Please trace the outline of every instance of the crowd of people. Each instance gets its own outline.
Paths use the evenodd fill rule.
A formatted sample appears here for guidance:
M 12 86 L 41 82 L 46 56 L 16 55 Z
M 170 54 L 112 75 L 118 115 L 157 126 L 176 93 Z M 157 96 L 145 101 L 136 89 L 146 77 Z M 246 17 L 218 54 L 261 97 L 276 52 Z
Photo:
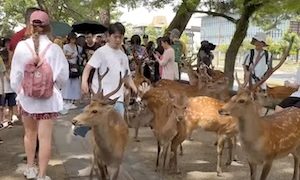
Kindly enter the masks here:
M 25 14 L 26 27 L 10 38 L 5 38 L 1 40 L 0 72 L 1 76 L 1 97 L 0 122 L 4 121 L 4 107 L 8 106 L 9 112 L 6 121 L 11 121 L 15 119 L 22 119 L 25 129 L 24 144 L 27 157 L 27 167 L 24 173 L 27 179 L 36 178 L 40 180 L 47 180 L 51 178 L 45 175 L 51 152 L 51 147 L 53 123 L 60 113 L 67 113 L 69 109 L 75 109 L 83 94 L 89 95 L 92 91 L 97 92 L 100 86 L 105 95 L 113 90 L 118 86 L 120 75 L 126 76 L 124 83 L 135 93 L 138 91 L 132 77 L 136 71 L 141 71 L 146 78 L 153 82 L 163 79 L 176 80 L 180 79 L 181 58 L 186 56 L 186 46 L 179 38 L 181 34 L 178 29 L 171 30 L 168 35 L 156 38 L 156 42 L 150 41 L 148 35 L 134 35 L 130 38 L 125 37 L 125 27 L 119 22 L 109 25 L 107 33 L 98 35 L 91 34 L 79 35 L 73 32 L 69 33 L 66 38 L 54 38 L 50 36 L 51 32 L 49 16 L 46 12 L 36 8 L 29 8 Z M 256 47 L 246 55 L 244 64 L 245 72 L 249 71 L 251 65 L 253 83 L 260 79 L 271 65 L 271 54 L 263 48 L 267 46 L 265 34 L 257 34 L 251 42 Z M 201 61 L 209 67 L 212 65 L 213 54 L 211 52 L 216 46 L 204 40 L 198 53 L 198 65 Z M 117 98 L 114 108 L 124 117 L 124 86 L 110 98 Z M 97 73 L 104 74 L 109 67 L 107 75 L 103 78 L 99 86 Z M 38 169 L 35 165 L 35 156 L 38 156 Z M 141 68 L 135 65 L 141 63 Z M 285 83 L 290 86 L 296 84 Z M 17 112 L 17 103 L 19 111 Z
M 138 70 L 136 64 L 140 62 L 143 75 L 153 82 L 163 79 L 175 80 L 180 78 L 180 59 L 187 53 L 184 43 L 179 40 L 180 34 L 179 30 L 174 29 L 166 36 L 157 38 L 156 42 L 149 41 L 149 36 L 145 34 L 143 36 L 133 35 L 130 39 L 125 37 L 125 27 L 120 23 L 111 24 L 105 34 L 95 35 L 90 33 L 81 35 L 72 32 L 68 34 L 66 38 L 51 36 L 50 20 L 48 14 L 42 10 L 35 8 L 28 8 L 25 17 L 26 27 L 9 38 L 2 39 L 1 49 L 0 70 L 2 80 L 0 122 L 6 121 L 10 122 L 17 118 L 22 119 L 25 131 L 24 143 L 27 160 L 27 167 L 23 173 L 27 179 L 47 180 L 52 179 L 46 175 L 46 171 L 51 152 L 51 147 L 53 123 L 60 113 L 67 113 L 69 109 L 75 109 L 83 94 L 89 95 L 92 91 L 96 92 L 99 86 L 96 73 L 103 74 L 108 66 L 109 71 L 102 81 L 101 87 L 105 95 L 116 87 L 119 81 L 119 72 L 126 76 L 125 84 L 137 94 L 137 88 L 134 83 L 131 74 Z M 118 97 L 114 107 L 117 111 L 124 115 L 124 86 L 111 98 Z M 7 106 L 9 110 L 9 117 L 4 120 L 4 110 Z M 35 164 L 35 157 L 38 157 L 38 169 Z

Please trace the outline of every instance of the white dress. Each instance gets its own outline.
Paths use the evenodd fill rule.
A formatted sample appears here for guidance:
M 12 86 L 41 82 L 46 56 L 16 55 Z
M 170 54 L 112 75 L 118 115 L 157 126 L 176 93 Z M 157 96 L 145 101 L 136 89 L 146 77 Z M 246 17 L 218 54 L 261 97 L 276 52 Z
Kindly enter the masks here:
M 53 43 L 49 48 L 44 57 L 47 62 L 51 66 L 53 73 L 53 78 L 55 85 L 53 89 L 53 94 L 51 98 L 45 99 L 40 99 L 26 96 L 22 88 L 21 83 L 23 78 L 25 65 L 32 59 L 32 54 L 24 42 L 25 41 L 29 44 L 32 49 L 34 49 L 32 38 L 27 39 L 19 42 L 17 46 L 13 56 L 10 77 L 10 82 L 12 90 L 17 93 L 17 100 L 25 111 L 31 114 L 36 113 L 49 113 L 58 112 L 63 109 L 63 100 L 61 94 L 59 90 L 65 83 L 69 74 L 68 68 L 68 64 L 61 48 L 57 45 Z M 41 53 L 46 47 L 51 42 L 46 35 L 40 35 L 40 44 L 39 53 Z
M 62 90 L 62 93 L 63 99 L 68 100 L 79 100 L 81 96 L 80 80 L 79 76 L 78 78 L 69 78 L 66 84 Z M 63 46 L 63 50 L 65 54 L 72 54 L 72 58 L 67 60 L 70 62 L 68 63 L 76 64 L 77 62 L 77 55 L 78 53 L 76 47 L 73 48 L 70 44 L 67 44 Z M 77 45 L 79 53 L 81 53 L 82 49 L 79 45 L 78 47 Z

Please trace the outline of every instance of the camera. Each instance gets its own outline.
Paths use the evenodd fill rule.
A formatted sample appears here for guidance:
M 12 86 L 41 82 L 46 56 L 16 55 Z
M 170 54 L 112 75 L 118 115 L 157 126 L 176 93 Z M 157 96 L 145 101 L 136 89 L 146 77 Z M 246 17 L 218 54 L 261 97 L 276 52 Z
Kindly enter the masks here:
M 216 48 L 216 44 L 215 46 L 214 44 L 209 42 L 209 41 L 204 40 L 204 41 L 201 42 L 201 49 L 205 50 L 207 52 L 214 50 Z

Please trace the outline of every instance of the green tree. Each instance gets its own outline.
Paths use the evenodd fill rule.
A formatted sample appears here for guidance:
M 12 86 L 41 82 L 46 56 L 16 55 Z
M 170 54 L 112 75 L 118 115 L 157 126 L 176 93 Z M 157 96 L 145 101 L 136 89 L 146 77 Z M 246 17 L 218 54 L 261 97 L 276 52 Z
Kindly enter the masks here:
M 260 17 L 258 19 L 262 20 L 267 19 L 273 17 L 279 19 L 282 13 L 292 15 L 299 11 L 300 7 L 299 3 L 296 3 L 296 0 L 275 0 L 277 1 L 269 0 L 234 0 L 220 1 L 209 0 L 203 1 L 199 4 L 200 10 L 193 11 L 199 13 L 204 13 L 211 16 L 216 16 L 225 18 L 230 21 L 236 25 L 236 29 L 231 41 L 225 57 L 225 66 L 224 71 L 226 75 L 230 80 L 229 86 L 232 87 L 233 83 L 233 74 L 235 65 L 235 61 L 240 48 L 246 36 L 250 21 L 254 20 L 254 17 Z M 266 23 L 269 28 L 271 23 Z M 233 15 L 238 15 L 238 18 L 237 18 Z M 270 13 L 273 16 L 269 16 Z

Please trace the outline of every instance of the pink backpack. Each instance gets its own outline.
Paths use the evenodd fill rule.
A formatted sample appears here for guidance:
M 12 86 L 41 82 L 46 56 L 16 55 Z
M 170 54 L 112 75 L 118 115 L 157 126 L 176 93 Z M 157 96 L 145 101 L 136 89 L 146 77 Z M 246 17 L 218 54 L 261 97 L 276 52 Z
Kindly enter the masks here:
M 49 43 L 45 49 L 40 55 L 36 54 L 34 50 L 31 48 L 27 42 L 25 42 L 25 43 L 30 50 L 32 52 L 33 56 L 29 63 L 28 62 L 25 66 L 24 75 L 22 82 L 22 87 L 25 95 L 31 97 L 37 98 L 44 99 L 50 98 L 53 94 L 53 88 L 54 84 L 53 77 L 53 72 L 51 67 L 47 62 L 44 57 L 44 56 L 49 48 L 52 44 L 53 43 Z

